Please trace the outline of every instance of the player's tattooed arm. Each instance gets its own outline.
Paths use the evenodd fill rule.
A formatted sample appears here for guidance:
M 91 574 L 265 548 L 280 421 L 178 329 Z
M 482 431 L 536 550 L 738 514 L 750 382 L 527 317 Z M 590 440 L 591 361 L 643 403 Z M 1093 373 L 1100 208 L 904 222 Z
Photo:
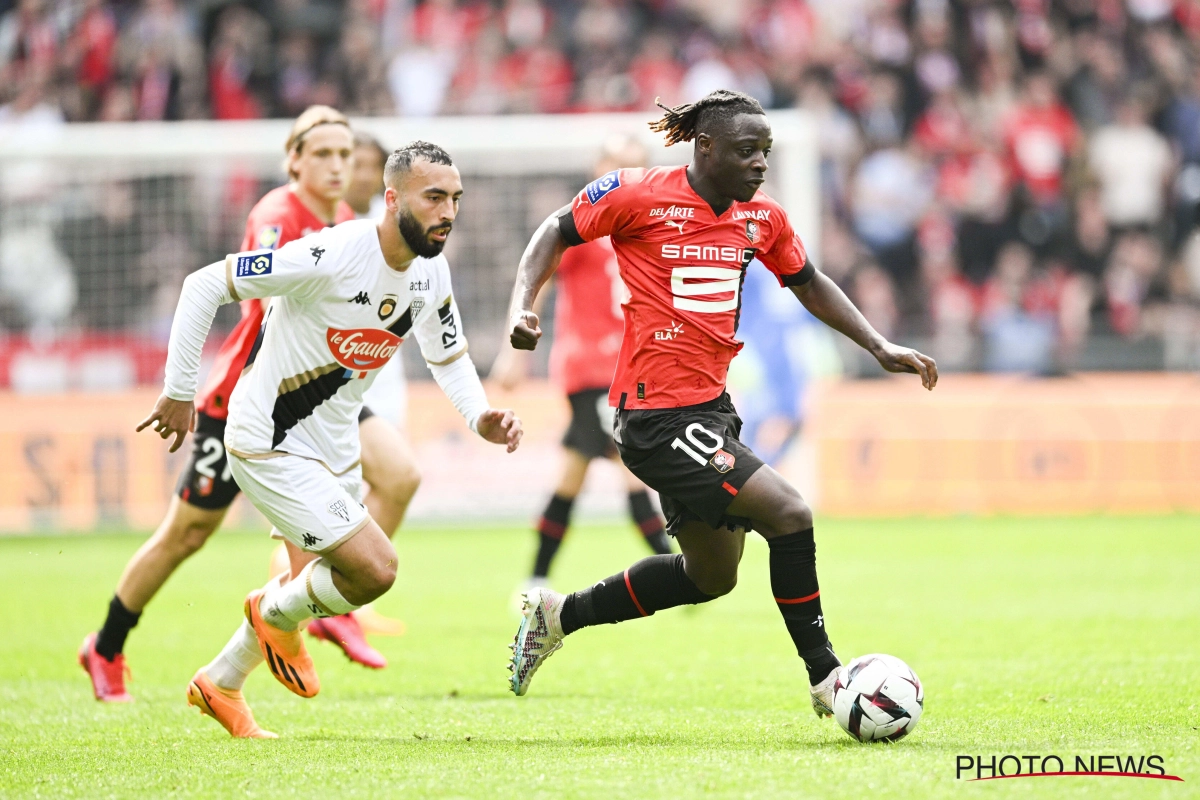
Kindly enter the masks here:
M 920 374 L 924 388 L 931 390 L 936 386 L 938 378 L 936 362 L 932 358 L 912 349 L 893 344 L 876 331 L 835 282 L 818 271 L 813 278 L 802 285 L 789 287 L 809 312 L 826 324 L 845 335 L 872 354 L 886 371 L 897 373 Z
M 571 233 L 578 239 L 571 213 L 571 206 L 567 206 L 548 217 L 536 231 L 521 257 L 516 281 L 510 303 L 510 343 L 513 348 L 533 351 L 542 335 L 538 316 L 532 308 L 538 293 L 554 272 L 567 248 L 582 241 L 573 241 L 569 238 Z

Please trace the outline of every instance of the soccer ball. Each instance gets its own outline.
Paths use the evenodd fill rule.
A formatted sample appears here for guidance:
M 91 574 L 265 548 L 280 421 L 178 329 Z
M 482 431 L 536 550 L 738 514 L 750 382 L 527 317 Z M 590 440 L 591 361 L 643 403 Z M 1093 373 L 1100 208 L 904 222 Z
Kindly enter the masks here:
M 901 660 L 893 656 L 882 654 L 871 654 L 856 658 L 849 662 L 836 680 L 833 692 L 833 711 L 838 724 L 852 737 L 862 742 L 899 740 L 910 732 L 917 724 L 923 711 L 923 688 L 916 674 Z

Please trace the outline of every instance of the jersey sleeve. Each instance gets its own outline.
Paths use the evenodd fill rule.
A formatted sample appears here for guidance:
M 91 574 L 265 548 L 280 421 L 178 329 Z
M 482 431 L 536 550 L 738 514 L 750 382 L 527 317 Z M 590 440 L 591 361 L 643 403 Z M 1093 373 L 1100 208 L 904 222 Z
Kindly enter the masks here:
M 331 266 L 333 259 L 325 253 L 324 237 L 316 235 L 287 243 L 277 250 L 260 249 L 231 254 L 225 258 L 225 277 L 230 296 L 236 300 L 285 296 L 304 301 L 311 301 L 331 285 L 333 273 Z
M 782 223 L 769 249 L 759 254 L 759 259 L 778 279 L 781 286 L 798 286 L 806 284 L 815 274 L 815 267 L 809 262 L 805 248 L 800 238 L 793 229 L 783 210 L 780 208 L 776 210 Z
M 572 217 L 579 236 L 585 243 L 605 236 L 618 235 L 636 220 L 638 212 L 637 203 L 641 192 L 639 191 L 645 170 L 640 168 L 614 170 L 592 181 L 577 195 L 572 205 Z
M 460 313 L 453 295 L 448 264 L 444 257 L 439 257 L 434 263 L 434 272 L 431 283 L 437 290 L 432 295 L 435 299 L 433 305 L 422 308 L 414 321 L 414 331 L 424 358 L 432 366 L 444 366 L 462 357 L 468 351 L 468 344 L 463 331 Z

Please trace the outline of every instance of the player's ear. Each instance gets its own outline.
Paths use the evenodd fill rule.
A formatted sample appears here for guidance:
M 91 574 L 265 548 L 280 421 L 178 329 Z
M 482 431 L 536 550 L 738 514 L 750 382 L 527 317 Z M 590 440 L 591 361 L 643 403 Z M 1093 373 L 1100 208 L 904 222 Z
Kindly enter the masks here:
M 389 213 L 395 214 L 397 212 L 399 200 L 399 195 L 396 189 L 390 186 L 385 186 L 384 198 L 386 207 Z
M 703 154 L 706 156 L 711 155 L 712 145 L 712 139 L 710 135 L 706 133 L 697 133 L 695 140 L 695 147 L 698 152 Z

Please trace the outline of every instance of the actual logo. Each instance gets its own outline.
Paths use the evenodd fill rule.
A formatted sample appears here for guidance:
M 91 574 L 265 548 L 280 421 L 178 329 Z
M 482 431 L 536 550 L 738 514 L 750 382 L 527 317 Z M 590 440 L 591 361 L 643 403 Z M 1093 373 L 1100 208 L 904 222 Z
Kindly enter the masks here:
M 281 226 L 277 225 L 264 226 L 259 232 L 257 244 L 259 249 L 275 249 L 279 241 L 281 234 Z
M 389 294 L 384 296 L 379 305 L 378 314 L 380 321 L 385 320 L 393 314 L 396 309 L 398 298 L 393 294 Z
M 746 219 L 745 231 L 747 238 L 752 245 L 758 242 L 760 233 L 760 229 L 759 224 L 755 221 L 750 219 Z
M 330 513 L 342 519 L 346 522 L 350 521 L 347 505 L 344 499 L 338 499 L 328 504 L 328 509 Z
M 614 170 L 596 179 L 587 185 L 585 192 L 590 204 L 594 205 L 600 201 L 604 196 L 621 185 L 619 171 Z
M 269 252 L 237 256 L 235 273 L 237 277 L 257 277 L 270 274 L 272 270 L 272 256 Z
M 735 466 L 735 457 L 730 453 L 722 449 L 718 449 L 709 462 L 719 473 L 724 474 L 732 470 Z

